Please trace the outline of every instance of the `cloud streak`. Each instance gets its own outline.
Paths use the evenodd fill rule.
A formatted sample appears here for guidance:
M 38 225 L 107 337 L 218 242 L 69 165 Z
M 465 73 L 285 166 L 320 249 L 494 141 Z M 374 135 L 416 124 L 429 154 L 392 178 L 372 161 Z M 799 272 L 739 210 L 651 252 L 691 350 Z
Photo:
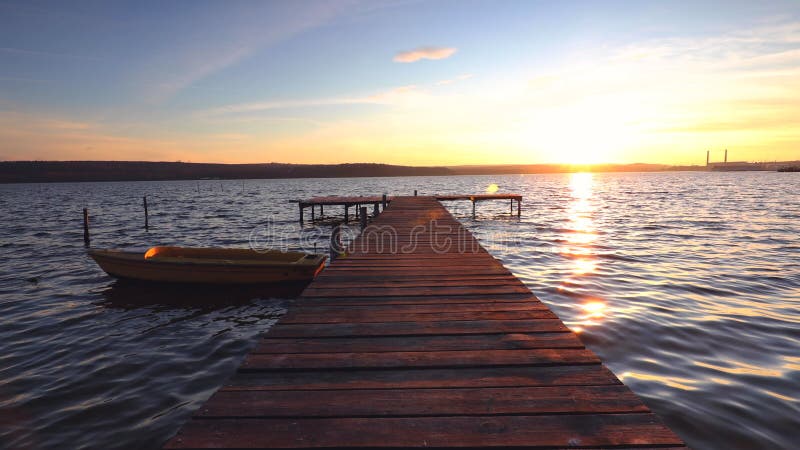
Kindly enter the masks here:
M 393 59 L 394 62 L 403 63 L 411 63 L 425 59 L 430 60 L 439 60 L 448 58 L 457 52 L 457 48 L 451 47 L 419 47 L 412 50 L 398 52 Z
M 425 95 L 414 85 L 407 85 L 393 88 L 372 94 L 361 96 L 338 97 L 294 100 L 279 100 L 229 105 L 217 108 L 210 109 L 203 112 L 206 116 L 216 116 L 236 114 L 242 114 L 274 110 L 349 105 L 391 105 L 405 103 L 411 98 Z

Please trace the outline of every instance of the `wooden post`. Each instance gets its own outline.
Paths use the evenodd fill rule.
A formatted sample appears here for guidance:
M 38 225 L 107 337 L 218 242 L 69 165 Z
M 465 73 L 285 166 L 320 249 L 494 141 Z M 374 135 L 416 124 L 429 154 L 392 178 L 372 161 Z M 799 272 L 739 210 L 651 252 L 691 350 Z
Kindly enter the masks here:
M 513 215 L 513 207 L 514 201 L 512 198 L 510 201 L 510 215 L 514 216 Z
M 298 202 L 299 210 L 299 219 L 301 226 L 303 223 L 303 218 L 304 210 L 304 206 L 302 202 Z
M 143 202 L 145 217 L 145 229 L 149 231 L 149 226 L 148 209 L 147 198 L 145 195 L 143 198 Z
M 373 208 L 373 217 L 377 217 L 379 214 L 379 203 L 374 203 Z
M 83 237 L 86 248 L 90 245 L 89 222 L 88 208 L 83 208 Z
M 474 198 L 471 199 L 472 203 L 472 218 L 475 219 L 476 217 L 476 202 Z
M 320 211 L 320 217 L 322 218 L 324 215 L 323 205 L 321 204 L 319 205 Z
M 360 204 L 356 204 L 355 215 L 356 219 L 359 219 L 360 215 Z
M 346 205 L 344 207 L 344 222 L 346 225 L 349 221 L 349 207 L 350 206 Z
M 329 258 L 331 262 L 335 260 L 338 256 L 341 251 L 341 246 L 340 225 L 336 225 L 331 232 L 329 248 Z
M 521 199 L 518 199 L 517 202 L 518 209 L 517 210 L 517 215 L 519 219 L 521 216 Z
M 385 210 L 387 206 L 387 195 L 384 193 L 382 196 L 382 209 Z
M 360 222 L 361 230 L 363 231 L 367 226 L 367 208 L 365 207 L 360 207 Z
M 417 190 L 414 190 L 414 196 L 417 196 Z
M 313 223 L 315 220 L 315 205 L 312 204 L 311 207 L 311 222 Z

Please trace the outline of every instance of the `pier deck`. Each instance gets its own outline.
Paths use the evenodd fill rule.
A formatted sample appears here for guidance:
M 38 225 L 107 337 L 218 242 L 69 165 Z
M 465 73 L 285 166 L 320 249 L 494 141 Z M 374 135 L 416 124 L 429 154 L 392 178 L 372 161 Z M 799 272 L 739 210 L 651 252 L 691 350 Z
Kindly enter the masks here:
M 300 223 L 304 222 L 304 213 L 306 208 L 311 208 L 311 216 L 312 222 L 316 220 L 315 215 L 318 206 L 322 218 L 325 206 L 344 206 L 344 222 L 349 223 L 349 207 L 355 207 L 357 218 L 361 206 L 373 205 L 373 216 L 377 216 L 381 205 L 385 208 L 391 201 L 393 197 L 381 196 L 324 196 L 292 201 L 298 203 Z M 510 213 L 513 214 L 513 207 L 515 200 L 517 204 L 517 216 L 521 216 L 521 209 L 522 195 L 510 193 L 495 193 L 491 194 L 448 194 L 432 196 L 438 201 L 449 201 L 468 200 L 472 202 L 473 219 L 475 215 L 476 203 L 491 200 L 510 200 Z
M 434 197 L 395 197 L 389 207 L 350 245 L 348 255 L 331 264 L 263 337 L 233 376 L 167 444 L 166 448 L 486 448 L 495 447 L 556 448 L 670 448 L 684 445 L 563 323 L 473 237 Z

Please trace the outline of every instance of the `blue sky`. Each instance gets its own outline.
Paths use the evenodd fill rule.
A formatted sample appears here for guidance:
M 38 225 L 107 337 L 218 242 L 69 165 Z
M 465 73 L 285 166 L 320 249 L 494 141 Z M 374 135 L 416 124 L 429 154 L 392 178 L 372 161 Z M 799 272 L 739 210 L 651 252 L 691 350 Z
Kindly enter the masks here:
M 577 162 L 699 162 L 706 148 L 738 147 L 743 159 L 796 158 L 800 135 L 792 106 L 798 102 L 785 94 L 799 88 L 793 78 L 800 66 L 800 6 L 798 2 L 582 1 L 544 2 L 529 1 L 245 2 L 43 2 L 0 2 L 0 159 L 126 159 L 240 162 L 330 162 L 369 161 L 414 164 Z M 407 51 L 411 62 L 397 62 L 399 53 Z

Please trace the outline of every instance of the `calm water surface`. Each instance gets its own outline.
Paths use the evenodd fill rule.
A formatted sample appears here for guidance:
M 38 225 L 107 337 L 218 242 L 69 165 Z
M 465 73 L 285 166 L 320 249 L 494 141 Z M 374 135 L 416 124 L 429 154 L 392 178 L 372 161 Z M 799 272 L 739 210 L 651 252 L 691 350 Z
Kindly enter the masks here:
M 448 205 L 461 221 L 602 357 L 609 367 L 694 448 L 797 448 L 800 414 L 800 173 L 653 173 L 343 179 L 0 185 L 0 440 L 1 448 L 148 448 L 160 446 L 232 374 L 259 335 L 280 318 L 293 292 L 250 292 L 233 289 L 154 289 L 115 283 L 84 255 L 80 211 L 87 206 L 92 217 L 92 246 L 143 250 L 151 245 L 234 246 L 264 245 L 326 250 L 330 225 L 299 228 L 293 199 L 316 195 L 390 194 L 477 193 L 496 183 L 501 191 L 524 194 L 522 219 L 509 218 L 507 202 L 480 203 L 475 221 L 468 203 Z M 148 195 L 151 230 L 143 230 L 142 195 Z M 325 212 L 340 215 L 339 207 Z

